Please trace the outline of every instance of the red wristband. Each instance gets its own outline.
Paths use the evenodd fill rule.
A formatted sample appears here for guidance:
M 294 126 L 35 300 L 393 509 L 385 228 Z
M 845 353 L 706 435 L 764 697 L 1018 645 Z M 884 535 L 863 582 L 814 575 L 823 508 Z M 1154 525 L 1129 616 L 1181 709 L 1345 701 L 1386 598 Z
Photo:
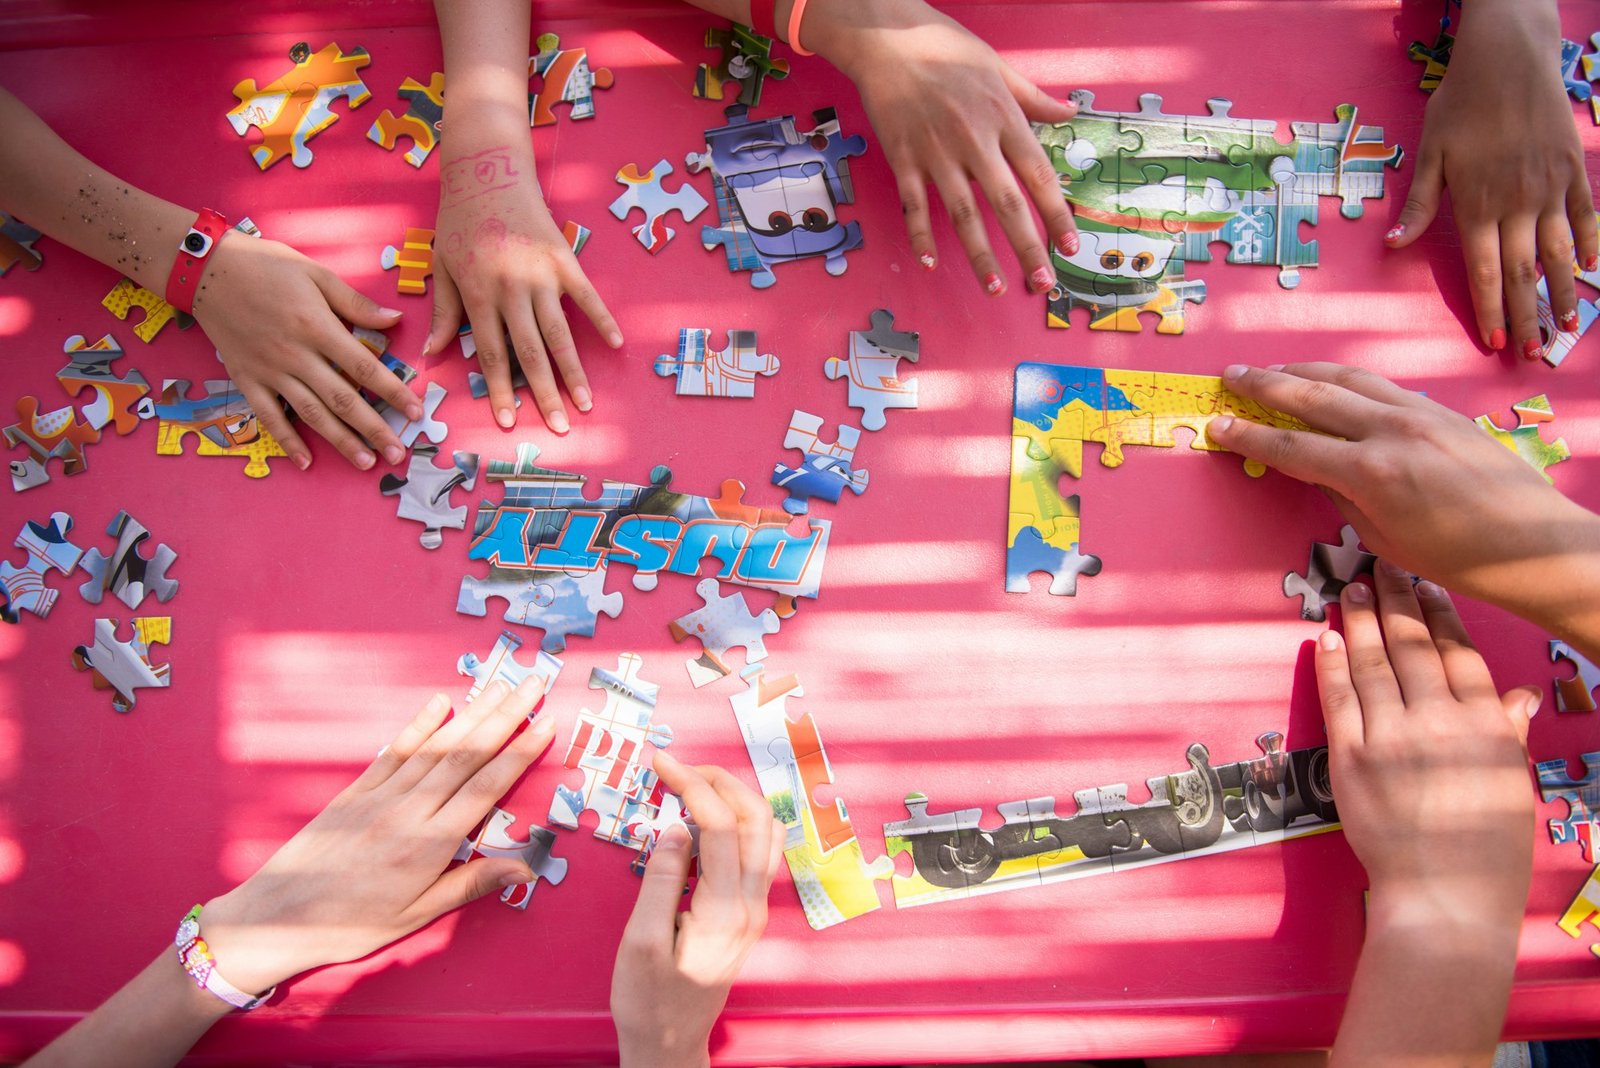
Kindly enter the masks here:
M 181 242 L 165 291 L 165 300 L 184 314 L 192 314 L 195 295 L 207 261 L 217 242 L 227 229 L 226 219 L 219 212 L 206 208 L 200 211 L 195 221 Z
M 750 0 L 750 27 L 756 35 L 776 39 L 775 14 L 777 0 Z

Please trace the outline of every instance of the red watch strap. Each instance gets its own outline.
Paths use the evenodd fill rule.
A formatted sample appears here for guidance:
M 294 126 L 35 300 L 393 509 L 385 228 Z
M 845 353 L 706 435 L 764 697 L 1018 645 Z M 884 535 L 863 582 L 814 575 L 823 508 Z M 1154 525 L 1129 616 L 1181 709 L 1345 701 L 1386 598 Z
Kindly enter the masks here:
M 185 314 L 192 314 L 194 300 L 203 271 L 215 244 L 227 230 L 227 220 L 213 209 L 203 208 L 180 244 L 165 292 L 166 301 Z M 203 235 L 204 240 L 197 238 L 196 234 Z
M 776 39 L 775 17 L 777 0 L 750 0 L 750 25 L 754 33 L 764 37 Z

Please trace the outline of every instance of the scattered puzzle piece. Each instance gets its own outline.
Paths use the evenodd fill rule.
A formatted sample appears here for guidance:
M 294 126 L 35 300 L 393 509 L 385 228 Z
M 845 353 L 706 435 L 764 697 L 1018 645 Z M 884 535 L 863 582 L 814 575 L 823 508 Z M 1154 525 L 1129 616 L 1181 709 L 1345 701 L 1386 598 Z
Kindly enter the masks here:
M 588 241 L 592 233 L 590 229 L 572 220 L 568 220 L 563 225 L 562 230 L 563 236 L 575 256 L 580 255 Z
M 28 558 L 21 568 L 8 561 L 0 562 L 0 619 L 12 624 L 19 623 L 21 611 L 29 611 L 42 619 L 48 615 L 59 592 L 45 584 L 45 575 L 52 570 L 67 576 L 76 569 L 84 552 L 66 537 L 74 524 L 72 516 L 64 512 L 54 512 L 46 524 L 26 521 L 14 542 L 15 546 L 24 549 Z
M 1597 708 L 1593 693 L 1600 684 L 1600 668 L 1566 643 L 1558 640 L 1550 640 L 1549 645 L 1549 655 L 1552 663 L 1560 663 L 1563 659 L 1573 665 L 1574 675 L 1569 679 L 1557 677 L 1553 680 L 1556 692 L 1557 708 L 1559 712 L 1593 712 Z
M 131 640 L 125 642 L 117 637 L 119 622 L 113 618 L 96 619 L 94 626 L 94 643 L 90 646 L 76 646 L 71 654 L 74 670 L 92 672 L 94 689 L 113 689 L 112 707 L 119 713 L 128 713 L 137 703 L 136 689 L 169 687 L 171 682 L 170 663 L 152 664 L 150 658 L 152 644 L 170 644 L 172 624 L 170 617 L 139 617 L 132 620 L 134 634 Z
M 1408 56 L 1414 61 L 1424 63 L 1424 70 L 1418 87 L 1424 92 L 1430 93 L 1436 90 L 1446 72 L 1451 56 L 1455 39 L 1450 30 L 1451 20 L 1447 17 L 1441 20 L 1439 33 L 1431 46 L 1419 40 L 1411 42 L 1408 48 Z
M 24 458 L 10 461 L 9 467 L 14 491 L 23 491 L 48 482 L 51 477 L 46 464 L 50 458 L 62 459 L 62 473 L 68 476 L 80 474 L 87 470 L 85 447 L 100 441 L 100 431 L 89 424 L 78 420 L 78 411 L 70 405 L 50 412 L 40 413 L 38 397 L 24 396 L 15 403 L 19 422 L 0 429 L 8 446 L 28 450 Z
M 691 221 L 707 208 L 707 203 L 694 187 L 685 183 L 673 192 L 667 192 L 661 181 L 675 170 L 664 158 L 641 176 L 633 162 L 628 163 L 616 172 L 616 181 L 624 186 L 624 191 L 609 206 L 610 213 L 619 220 L 625 220 L 633 209 L 643 212 L 644 221 L 632 228 L 632 232 L 648 252 L 657 253 L 676 235 L 676 231 L 665 224 L 668 211 L 677 210 L 686 222 Z
M 871 327 L 866 331 L 850 331 L 847 358 L 831 357 L 825 362 L 824 373 L 831 380 L 846 378 L 848 382 L 848 405 L 862 410 L 861 427 L 871 431 L 881 430 L 886 424 L 885 411 L 889 409 L 916 409 L 918 401 L 917 380 L 901 381 L 898 376 L 898 361 L 902 359 L 915 363 L 920 359 L 919 333 L 894 329 L 894 313 L 881 307 L 870 314 Z
M 419 437 L 424 437 L 435 445 L 442 443 L 448 432 L 448 425 L 435 417 L 435 412 L 448 393 L 438 382 L 428 382 L 422 400 L 424 413 L 422 418 L 414 421 L 408 419 L 403 411 L 383 404 L 379 413 L 404 446 L 409 448 L 415 445 Z
M 1546 468 L 1552 465 L 1569 459 L 1572 454 L 1563 437 L 1548 442 L 1540 435 L 1539 426 L 1553 422 L 1556 418 L 1547 396 L 1540 394 L 1513 405 L 1513 411 L 1517 418 L 1516 427 L 1505 428 L 1500 425 L 1495 412 L 1476 417 L 1475 421 L 1480 428 L 1541 473 L 1547 482 L 1554 482 Z
M 1583 294 L 1580 286 L 1576 295 L 1577 324 L 1573 331 L 1563 331 L 1556 320 L 1548 289 L 1548 278 L 1541 276 L 1536 286 L 1536 313 L 1539 320 L 1541 336 L 1541 357 L 1549 366 L 1559 367 L 1577 343 L 1590 329 L 1600 314 L 1600 304 Z M 1574 278 L 1592 289 L 1600 289 L 1600 270 L 1586 271 L 1574 260 L 1572 268 Z
M 552 106 L 563 101 L 571 105 L 568 115 L 571 120 L 591 119 L 595 114 L 593 90 L 613 87 L 614 75 L 608 68 L 591 69 L 585 48 L 560 49 L 558 34 L 546 33 L 535 38 L 539 53 L 529 58 L 529 78 L 540 77 L 543 81 L 538 92 L 529 94 L 530 126 L 536 127 L 555 124 L 557 119 Z
M 186 330 L 193 326 L 195 321 L 192 317 L 179 311 L 158 295 L 137 285 L 127 278 L 122 278 L 101 303 L 119 320 L 126 321 L 132 308 L 144 309 L 144 317 L 133 329 L 136 336 L 150 344 L 168 322 L 176 321 L 180 330 Z
M 1283 577 L 1283 592 L 1286 597 L 1300 596 L 1302 600 L 1301 615 L 1302 620 L 1321 622 L 1326 620 L 1325 605 L 1338 601 L 1343 589 L 1358 576 L 1371 575 L 1377 558 L 1359 547 L 1360 539 L 1352 525 L 1345 524 L 1340 531 L 1341 542 L 1337 544 L 1313 542 L 1306 574 L 1290 572 Z
M 122 348 L 109 333 L 91 344 L 80 334 L 68 337 L 62 351 L 72 358 L 55 376 L 69 396 L 77 397 L 84 389 L 94 390 L 95 398 L 82 408 L 82 414 L 90 426 L 99 430 L 112 423 L 117 434 L 126 435 L 141 422 L 135 406 L 149 391 L 148 382 L 140 372 L 134 370 L 119 378 L 113 374 L 111 364 L 124 355 Z
M 280 445 L 262 425 L 251 407 L 229 379 L 204 381 L 205 393 L 194 400 L 187 396 L 191 383 L 184 379 L 166 379 L 158 400 L 145 399 L 140 408 L 141 418 L 156 418 L 158 422 L 156 454 L 164 456 L 183 455 L 183 438 L 191 433 L 200 438 L 196 453 L 201 456 L 243 456 L 249 460 L 243 470 L 248 477 L 261 478 L 271 474 L 267 459 L 287 456 Z
M 773 376 L 779 371 L 779 362 L 775 356 L 758 352 L 756 331 L 750 330 L 730 330 L 728 346 L 720 351 L 709 347 L 711 331 L 703 328 L 681 328 L 676 356 L 665 354 L 658 356 L 654 364 L 655 373 L 662 378 L 675 378 L 675 395 L 687 396 L 754 398 L 757 376 Z
M 783 505 L 785 511 L 797 515 L 807 513 L 809 500 L 814 498 L 836 504 L 846 487 L 859 496 L 867 489 L 869 474 L 865 469 L 851 468 L 860 434 L 858 428 L 840 424 L 836 442 L 830 444 L 820 441 L 822 417 L 795 410 L 784 443 L 784 448 L 801 450 L 805 457 L 798 468 L 775 463 L 772 483 L 789 494 Z
M 139 548 L 152 540 L 148 530 L 125 510 L 118 512 L 107 526 L 107 534 L 117 539 L 117 546 L 109 558 L 93 547 L 83 556 L 82 563 L 90 578 L 80 586 L 80 593 L 90 604 L 99 604 L 108 590 L 131 609 L 138 609 L 147 593 L 155 593 L 158 602 L 166 603 L 175 596 L 180 583 L 168 577 L 167 572 L 176 559 L 176 553 L 166 544 L 154 545 L 154 551 L 148 558 L 139 552 Z
M 529 676 L 541 679 L 543 693 L 548 693 L 564 666 L 561 660 L 543 651 L 539 651 L 532 666 L 525 665 L 516 660 L 514 653 L 522 644 L 522 639 L 509 631 L 502 631 L 488 657 L 484 660 L 470 652 L 463 654 L 457 661 L 457 673 L 475 680 L 466 697 L 470 703 L 493 681 L 501 681 L 514 690 Z M 531 716 L 537 712 L 537 704 Z
M 367 132 L 368 139 L 392 152 L 399 137 L 408 137 L 413 145 L 403 158 L 414 167 L 421 168 L 442 137 L 444 75 L 434 71 L 427 86 L 408 76 L 404 79 L 396 95 L 407 102 L 407 110 L 398 117 L 385 108 Z
M 1551 842 L 1557 845 L 1576 841 L 1586 861 L 1592 864 L 1600 859 L 1595 853 L 1596 824 L 1600 822 L 1600 751 L 1581 754 L 1581 760 L 1586 770 L 1582 778 L 1574 779 L 1569 775 L 1566 759 L 1560 758 L 1538 762 L 1535 767 L 1543 802 L 1566 801 L 1569 813 L 1563 818 L 1548 820 Z
M 529 823 L 527 840 L 518 840 L 513 835 L 516 818 L 510 812 L 494 807 L 474 835 L 464 840 L 452 859 L 458 861 L 469 861 L 478 857 L 515 858 L 524 862 L 535 875 L 532 881 L 507 887 L 500 894 L 500 901 L 520 910 L 526 909 L 541 877 L 553 885 L 561 884 L 567 874 L 568 861 L 551 855 L 556 836 L 548 828 Z
M 381 266 L 386 270 L 399 268 L 396 280 L 398 293 L 420 295 L 427 292 L 427 280 L 433 273 L 433 244 L 435 233 L 432 229 L 407 227 L 402 248 L 397 250 L 394 245 L 385 246 L 380 257 Z
M 24 269 L 30 272 L 37 270 L 42 262 L 42 256 L 34 247 L 35 242 L 42 236 L 40 232 L 28 226 L 9 214 L 0 211 L 0 277 L 6 275 L 12 267 L 19 263 L 27 264 Z
M 1557 922 L 1560 929 L 1573 938 L 1582 937 L 1581 925 L 1586 922 L 1600 928 L 1600 865 L 1590 874 L 1571 903 Z M 1591 944 L 1590 952 L 1600 958 L 1600 944 Z
M 669 623 L 669 632 L 675 641 L 681 642 L 692 636 L 700 640 L 703 650 L 700 656 L 686 661 L 686 666 L 694 686 L 699 688 L 728 675 L 732 670 L 723 658 L 731 647 L 745 647 L 747 664 L 764 660 L 767 654 L 763 636 L 779 632 L 779 614 L 772 609 L 765 610 L 758 616 L 751 613 L 743 595 L 737 592 L 729 596 L 720 596 L 720 586 L 714 578 L 706 578 L 697 583 L 696 592 L 705 605 Z
M 425 549 L 437 549 L 442 543 L 442 529 L 465 529 L 466 505 L 450 506 L 450 494 L 453 489 L 471 490 L 475 487 L 480 458 L 476 453 L 454 452 L 452 465 L 442 467 L 434 462 L 439 450 L 436 446 L 418 445 L 412 449 L 406 475 L 402 477 L 391 473 L 383 475 L 380 481 L 380 493 L 398 498 L 397 517 L 422 522 L 424 528 L 418 539 Z
M 235 132 L 243 138 L 252 125 L 260 131 L 261 141 L 249 147 L 251 156 L 262 171 L 289 157 L 297 168 L 309 167 L 313 157 L 306 142 L 338 120 L 330 106 L 342 97 L 352 110 L 367 101 L 371 94 L 360 78 L 359 71 L 371 62 L 366 49 L 358 47 L 346 54 L 333 42 L 313 54 L 303 42 L 290 51 L 295 67 L 259 89 L 254 79 L 241 80 L 232 90 L 239 103 L 226 114 Z
M 750 27 L 735 23 L 728 28 L 716 27 L 708 28 L 704 38 L 704 47 L 721 49 L 721 57 L 716 64 L 699 64 L 691 94 L 696 98 L 718 100 L 731 96 L 741 104 L 752 107 L 760 104 L 764 81 L 768 76 L 778 81 L 787 78 L 791 70 L 786 59 L 772 59 L 770 55 L 774 42 L 772 38 L 755 33 Z

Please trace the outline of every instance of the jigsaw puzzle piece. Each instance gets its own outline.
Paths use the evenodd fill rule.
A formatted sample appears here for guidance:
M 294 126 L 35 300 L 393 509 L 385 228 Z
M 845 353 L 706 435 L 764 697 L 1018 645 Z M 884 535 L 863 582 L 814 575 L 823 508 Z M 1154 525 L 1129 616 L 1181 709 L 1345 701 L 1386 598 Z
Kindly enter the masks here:
M 77 646 L 71 655 L 74 670 L 92 672 L 94 689 L 113 689 L 113 709 L 120 713 L 128 713 L 137 703 L 136 689 L 169 687 L 171 682 L 170 663 L 152 664 L 150 658 L 152 644 L 171 644 L 171 617 L 139 617 L 132 620 L 133 636 L 128 642 L 117 638 L 119 623 L 116 619 L 96 619 L 94 626 L 94 643 L 89 646 Z
M 540 91 L 529 94 L 530 126 L 535 127 L 556 124 L 557 118 L 552 106 L 562 102 L 570 104 L 569 119 L 580 120 L 595 117 L 593 91 L 614 86 L 614 73 L 608 68 L 591 68 L 585 48 L 560 49 L 558 34 L 546 33 L 538 36 L 535 42 L 540 51 L 529 59 L 528 78 L 540 77 L 542 81 Z
M 1330 123 L 1295 122 L 1291 124 L 1297 156 L 1296 180 L 1311 194 L 1340 197 L 1342 217 L 1353 219 L 1363 216 L 1365 199 L 1381 199 L 1384 195 L 1384 169 L 1397 169 L 1404 160 L 1404 150 L 1399 144 L 1384 144 L 1383 128 L 1359 124 L 1357 106 L 1346 103 L 1335 107 L 1336 122 Z M 1309 158 L 1318 161 L 1313 167 L 1302 169 L 1298 164 L 1302 152 Z
M 137 609 L 147 594 L 154 593 L 159 603 L 166 603 L 175 596 L 180 583 L 166 575 L 177 555 L 167 544 L 153 544 L 148 530 L 125 510 L 117 512 L 106 528 L 106 533 L 117 540 L 116 548 L 109 558 L 93 547 L 83 556 L 82 563 L 91 578 L 80 586 L 80 593 L 90 604 L 99 604 L 108 590 L 131 609 Z M 147 558 L 138 550 L 149 542 L 155 551 Z
M 664 354 L 657 357 L 653 368 L 659 377 L 675 379 L 675 395 L 687 396 L 754 398 L 757 375 L 770 377 L 779 371 L 779 361 L 771 354 L 758 353 L 755 330 L 731 330 L 727 347 L 720 351 L 710 347 L 711 330 L 700 328 L 681 328 L 676 356 Z
M 275 438 L 265 429 L 249 404 L 229 379 L 204 381 L 205 394 L 197 398 L 189 398 L 190 380 L 166 379 L 158 399 L 145 398 L 140 407 L 141 418 L 156 418 L 158 422 L 156 455 L 183 456 L 183 439 L 191 433 L 200 439 L 195 453 L 200 456 L 244 456 L 248 461 L 243 470 L 247 477 L 260 478 L 271 474 L 268 459 L 287 455 Z
M 1574 674 L 1570 679 L 1557 677 L 1553 680 L 1556 692 L 1557 708 L 1559 712 L 1591 712 L 1597 709 L 1593 693 L 1600 684 L 1600 668 L 1563 641 L 1551 640 L 1549 644 L 1549 656 L 1552 663 L 1558 664 L 1563 660 L 1573 665 Z
M 669 623 L 669 632 L 677 643 L 692 636 L 701 641 L 701 656 L 684 661 L 696 689 L 729 675 L 733 670 L 723 658 L 730 648 L 745 647 L 747 664 L 764 660 L 767 654 L 763 636 L 777 633 L 780 627 L 779 616 L 773 609 L 766 609 L 759 616 L 751 613 L 742 593 L 720 596 L 720 586 L 715 578 L 706 578 L 697 583 L 696 592 L 705 605 Z
M 695 98 L 721 100 L 731 95 L 741 104 L 751 107 L 759 105 L 765 79 L 770 77 L 776 80 L 786 79 L 790 72 L 788 60 L 770 58 L 773 39 L 756 33 L 749 27 L 735 23 L 729 28 L 712 27 L 707 30 L 704 39 L 704 47 L 721 49 L 721 58 L 715 65 L 703 63 L 698 66 L 692 92 Z M 730 94 L 730 84 L 736 87 L 737 93 Z
M 1312 544 L 1306 574 L 1290 572 L 1284 576 L 1283 589 L 1285 597 L 1302 597 L 1301 618 L 1307 621 L 1323 622 L 1326 618 L 1325 605 L 1337 602 L 1344 588 L 1359 576 L 1372 574 L 1377 557 L 1360 548 L 1360 539 L 1353 526 L 1346 524 L 1340 529 L 1340 544 L 1317 542 Z
M 1100 557 L 1080 552 L 1077 518 L 1060 520 L 1048 535 L 1031 525 L 1017 525 L 1018 516 L 1013 515 L 1012 522 L 1017 527 L 1008 544 L 1006 556 L 1006 593 L 1031 593 L 1029 575 L 1043 572 L 1051 577 L 1048 593 L 1058 596 L 1075 596 L 1079 576 L 1092 577 L 1099 574 L 1103 566 Z M 1067 499 L 1070 508 L 1076 509 L 1078 499 L 1076 495 Z
M 528 824 L 528 836 L 525 840 L 514 837 L 516 816 L 495 806 L 474 834 L 463 840 L 452 859 L 458 861 L 469 861 L 481 857 L 514 858 L 526 864 L 535 876 L 532 881 L 507 887 L 501 893 L 500 900 L 516 909 L 525 910 L 540 878 L 554 885 L 560 884 L 567 874 L 568 862 L 551 854 L 556 837 L 550 829 L 532 823 Z
M 1595 850 L 1596 826 L 1600 821 L 1600 752 L 1580 754 L 1586 770 L 1582 778 L 1573 778 L 1569 773 L 1566 759 L 1560 758 L 1538 762 L 1534 767 L 1544 803 L 1566 802 L 1569 810 L 1564 818 L 1548 820 L 1551 842 L 1558 845 L 1576 841 L 1587 863 L 1595 863 L 1598 858 Z
M 396 93 L 398 97 L 407 102 L 406 111 L 398 117 L 385 108 L 367 132 L 368 139 L 392 152 L 399 137 L 408 137 L 413 145 L 403 158 L 414 167 L 420 168 L 442 138 L 444 75 L 440 72 L 433 72 L 426 86 L 407 76 Z
M 75 520 L 67 512 L 54 512 L 45 525 L 29 520 L 25 522 L 13 544 L 26 552 L 27 560 L 21 568 L 8 561 L 0 562 L 0 619 L 13 624 L 19 623 L 21 611 L 29 611 L 42 619 L 48 615 L 59 593 L 44 582 L 47 572 L 55 571 L 64 575 L 71 574 L 78 566 L 84 554 L 82 549 L 67 539 Z
M 69 337 L 63 345 L 63 352 L 71 358 L 66 366 L 56 373 L 56 378 L 69 395 L 75 397 L 88 388 L 95 393 L 94 399 L 82 408 L 83 418 L 97 431 L 112 423 L 116 434 L 129 434 L 141 422 L 136 407 L 140 399 L 150 392 L 148 382 L 140 372 L 134 370 L 121 377 L 114 375 L 110 364 L 124 355 L 122 348 L 109 333 L 91 344 L 80 334 Z
M 433 273 L 433 244 L 435 233 L 432 229 L 407 227 L 402 248 L 398 249 L 394 245 L 385 246 L 380 257 L 381 267 L 387 270 L 399 268 L 396 278 L 397 290 L 401 294 L 424 295 L 427 290 L 427 280 Z
M 1563 437 L 1546 442 L 1538 429 L 1541 425 L 1553 423 L 1556 418 L 1547 395 L 1540 394 L 1512 405 L 1517 422 L 1513 428 L 1502 427 L 1495 412 L 1478 416 L 1475 421 L 1479 427 L 1538 471 L 1549 482 L 1553 484 L 1553 478 L 1546 468 L 1570 458 L 1572 454 Z
M 797 449 L 804 455 L 801 465 L 797 468 L 775 463 L 771 482 L 789 494 L 782 507 L 792 515 L 806 514 L 810 498 L 836 504 L 845 488 L 858 496 L 866 490 L 870 475 L 865 469 L 851 468 L 860 434 L 857 428 L 840 424 L 834 444 L 820 440 L 821 416 L 796 410 L 793 414 L 784 442 L 785 449 Z
M 424 412 L 423 418 L 414 421 L 407 419 L 403 411 L 384 405 L 380 413 L 389 427 L 406 447 L 413 447 L 421 436 L 435 445 L 441 444 L 448 432 L 448 425 L 435 417 L 435 412 L 447 394 L 445 388 L 436 382 L 428 382 L 422 400 Z
M 1600 865 L 1590 874 L 1557 923 L 1561 930 L 1573 938 L 1582 937 L 1581 924 L 1588 923 L 1600 928 Z M 1600 943 L 1590 945 L 1590 952 L 1600 958 Z
M 587 572 L 539 571 L 516 571 L 492 568 L 487 581 L 465 576 L 460 585 L 457 612 L 478 616 L 486 614 L 484 599 L 496 596 L 507 601 L 508 606 L 503 616 L 505 621 L 540 628 L 546 632 L 540 647 L 551 653 L 563 652 L 569 636 L 592 637 L 600 614 L 615 619 L 622 611 L 623 599 L 621 592 L 606 593 L 604 589 L 606 570 L 602 568 Z
M 424 528 L 418 539 L 425 549 L 436 549 L 442 545 L 442 529 L 465 529 L 466 505 L 450 506 L 450 492 L 455 489 L 471 490 L 475 487 L 480 458 L 476 453 L 454 452 L 449 467 L 435 463 L 439 450 L 435 445 L 417 445 L 412 450 L 405 477 L 389 473 L 380 479 L 380 493 L 398 498 L 397 517 L 422 522 Z
M 480 659 L 475 653 L 464 653 L 457 661 L 458 674 L 475 680 L 467 695 L 467 702 L 474 701 L 491 682 L 502 681 L 513 690 L 529 677 L 536 677 L 542 682 L 542 691 L 547 694 L 565 665 L 561 660 L 541 650 L 536 655 L 534 664 L 530 666 L 519 662 L 513 654 L 522 646 L 522 638 L 509 631 L 502 631 L 487 658 Z M 537 705 L 530 717 L 537 713 Z
M 287 157 L 297 168 L 308 167 L 313 157 L 306 142 L 338 120 L 330 105 L 343 98 L 353 110 L 371 97 L 358 72 L 371 62 L 366 49 L 357 47 L 347 54 L 332 42 L 313 54 L 303 42 L 291 49 L 290 57 L 295 67 L 261 88 L 253 78 L 240 81 L 232 90 L 239 103 L 226 114 L 237 135 L 244 137 L 253 125 L 261 133 L 261 140 L 249 148 L 252 158 L 263 171 Z
M 78 419 L 78 411 L 70 405 L 50 412 L 40 413 L 38 397 L 24 396 L 16 402 L 18 422 L 0 429 L 8 447 L 26 449 L 25 457 L 10 461 L 9 466 L 14 491 L 23 491 L 51 481 L 47 463 L 52 458 L 62 459 L 62 473 L 68 476 L 80 474 L 87 470 L 86 446 L 97 443 L 101 438 L 100 430 Z
M 1449 31 L 1451 20 L 1447 17 L 1441 20 L 1439 32 L 1433 44 L 1429 46 L 1420 40 L 1413 41 L 1408 48 L 1408 56 L 1414 61 L 1425 64 L 1419 87 L 1424 92 L 1431 93 L 1436 90 L 1446 72 L 1451 56 L 1455 39 Z
M 920 357 L 919 333 L 894 329 L 894 313 L 881 307 L 870 314 L 871 326 L 868 330 L 850 332 L 848 356 L 844 358 L 832 357 L 825 362 L 824 373 L 831 380 L 848 379 L 848 405 L 862 410 L 861 427 L 872 431 L 881 430 L 886 423 L 885 412 L 890 409 L 916 409 L 918 399 L 918 384 L 916 379 L 902 381 L 898 376 L 898 364 L 901 359 L 916 363 Z
M 619 220 L 625 220 L 631 211 L 637 209 L 643 213 L 645 221 L 632 228 L 632 232 L 648 252 L 657 253 L 676 235 L 676 231 L 665 224 L 668 211 L 677 210 L 687 223 L 697 217 L 709 206 L 697 190 L 686 183 L 669 193 L 662 184 L 663 179 L 674 171 L 668 160 L 663 159 L 641 176 L 633 162 L 626 164 L 616 172 L 616 180 L 625 189 L 609 206 L 610 213 Z
M 131 310 L 137 308 L 144 310 L 144 317 L 133 329 L 136 336 L 146 343 L 151 343 L 159 332 L 170 322 L 176 322 L 180 330 L 188 330 L 196 321 L 189 315 L 179 311 L 158 295 L 137 285 L 127 278 L 122 278 L 101 302 L 118 320 L 127 321 Z
M 5 212 L 0 212 L 0 277 L 5 276 L 11 268 L 19 263 L 27 264 L 23 269 L 29 272 L 37 270 L 42 262 L 42 256 L 34 247 L 35 242 L 41 237 L 41 233 Z

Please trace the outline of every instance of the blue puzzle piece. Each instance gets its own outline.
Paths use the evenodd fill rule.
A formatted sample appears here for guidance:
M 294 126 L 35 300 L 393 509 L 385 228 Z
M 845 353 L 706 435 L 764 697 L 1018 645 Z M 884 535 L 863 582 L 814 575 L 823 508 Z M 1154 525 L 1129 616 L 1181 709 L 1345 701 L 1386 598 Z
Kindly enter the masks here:
M 1046 543 L 1039 529 L 1030 526 L 1020 530 L 1013 544 L 1008 547 L 1006 557 L 1006 592 L 1030 592 L 1029 575 L 1038 572 L 1047 573 L 1053 578 L 1048 592 L 1055 595 L 1075 596 L 1078 575 L 1093 577 L 1101 571 L 1102 563 L 1098 557 L 1081 553 L 1075 541 L 1068 550 Z
M 820 441 L 821 417 L 795 410 L 783 447 L 803 451 L 804 458 L 798 468 L 775 463 L 772 483 L 788 492 L 788 497 L 783 504 L 785 511 L 793 515 L 806 514 L 810 498 L 836 503 L 846 487 L 858 496 L 866 491 L 869 478 L 868 471 L 850 468 L 860 437 L 860 429 L 845 425 L 839 427 L 836 442 L 831 444 Z

